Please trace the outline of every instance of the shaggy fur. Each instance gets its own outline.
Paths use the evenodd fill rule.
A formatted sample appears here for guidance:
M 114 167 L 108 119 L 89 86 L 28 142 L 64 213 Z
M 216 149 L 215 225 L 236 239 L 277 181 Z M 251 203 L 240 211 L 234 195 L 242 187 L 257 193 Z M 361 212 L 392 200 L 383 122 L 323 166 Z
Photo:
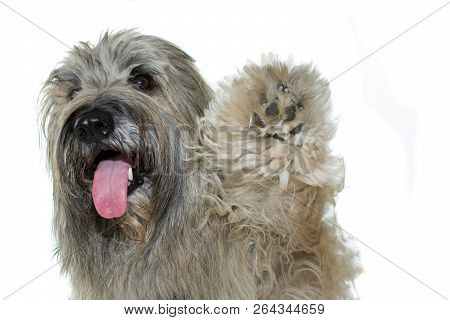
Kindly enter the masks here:
M 190 57 L 174 45 L 156 37 L 141 35 L 133 31 L 103 35 L 96 46 L 81 42 L 51 74 L 43 90 L 41 117 L 54 189 L 54 229 L 63 273 L 69 273 L 75 299 L 334 299 L 353 298 L 352 282 L 358 271 L 355 251 L 350 248 L 335 222 L 334 199 L 343 186 L 344 169 L 342 160 L 331 154 L 328 144 L 336 128 L 331 116 L 328 84 L 311 65 L 291 66 L 269 57 L 259 66 L 250 64 L 235 78 L 225 83 L 215 97 L 195 68 Z M 121 218 L 106 220 L 98 215 L 93 204 L 91 191 L 96 158 L 102 150 L 115 150 L 130 159 L 141 185 L 129 195 L 126 214 Z M 115 125 L 112 134 L 100 143 L 82 143 L 74 133 L 74 119 L 92 109 L 106 109 L 112 113 Z M 148 91 L 139 90 L 128 81 L 136 72 L 153 78 L 157 87 Z

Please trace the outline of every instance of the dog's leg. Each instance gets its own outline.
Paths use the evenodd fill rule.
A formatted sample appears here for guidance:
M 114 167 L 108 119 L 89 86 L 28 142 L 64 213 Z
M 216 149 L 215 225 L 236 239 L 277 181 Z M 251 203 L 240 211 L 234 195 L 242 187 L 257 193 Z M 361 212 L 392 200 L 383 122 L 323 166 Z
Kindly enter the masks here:
M 344 176 L 343 160 L 332 153 L 328 144 L 334 135 L 336 126 L 331 113 L 330 93 L 328 84 L 311 65 L 290 66 L 273 59 L 260 66 L 252 64 L 245 67 L 238 77 L 223 85 L 217 100 L 207 112 L 204 121 L 203 145 L 207 147 L 215 167 L 220 168 L 224 187 L 233 210 L 228 219 L 236 226 L 237 238 L 244 239 L 250 260 L 254 259 L 254 272 L 260 298 L 314 298 L 319 299 L 352 297 L 349 284 L 358 271 L 354 263 L 355 253 L 349 249 L 335 222 L 334 207 L 335 196 L 342 189 Z

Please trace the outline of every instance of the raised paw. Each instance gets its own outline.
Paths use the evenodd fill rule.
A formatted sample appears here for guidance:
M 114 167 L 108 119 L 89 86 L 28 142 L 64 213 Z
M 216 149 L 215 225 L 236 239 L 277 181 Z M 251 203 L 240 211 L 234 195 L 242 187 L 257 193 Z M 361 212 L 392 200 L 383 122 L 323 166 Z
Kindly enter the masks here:
M 336 129 L 336 122 L 331 111 L 330 93 L 328 81 L 321 77 L 318 71 L 310 64 L 295 66 L 272 59 L 260 65 L 249 64 L 234 78 L 229 78 L 227 82 L 223 83 L 217 95 L 218 98 L 206 112 L 204 123 L 206 124 L 202 138 L 203 143 L 217 154 L 218 167 L 224 172 L 231 168 L 230 179 L 240 181 L 252 181 L 258 177 L 269 178 L 279 177 L 280 186 L 286 187 L 289 181 L 300 181 L 313 186 L 331 185 L 336 188 L 341 188 L 343 179 L 343 164 L 340 158 L 332 155 L 329 143 L 333 137 Z
M 311 152 L 314 156 L 318 154 L 317 150 L 325 150 L 325 145 L 334 136 L 335 125 L 331 113 L 330 92 L 328 82 L 320 76 L 319 72 L 310 64 L 294 66 L 281 62 L 276 59 L 272 59 L 260 65 L 252 64 L 245 66 L 238 76 L 223 83 L 212 108 L 207 113 L 207 117 L 213 120 L 210 125 L 215 128 L 227 128 L 227 135 L 236 135 L 235 142 L 244 139 L 241 132 L 250 132 L 249 139 L 264 137 L 273 144 L 278 145 L 279 143 L 302 148 L 302 152 Z
M 293 86 L 286 82 L 274 81 L 269 77 L 265 86 L 262 86 L 258 93 L 255 92 L 258 97 L 255 99 L 254 110 L 250 120 L 250 126 L 256 128 L 262 134 L 268 137 L 287 142 L 293 136 L 300 134 L 304 125 L 301 114 L 304 107 L 303 103 L 299 97 L 295 92 Z

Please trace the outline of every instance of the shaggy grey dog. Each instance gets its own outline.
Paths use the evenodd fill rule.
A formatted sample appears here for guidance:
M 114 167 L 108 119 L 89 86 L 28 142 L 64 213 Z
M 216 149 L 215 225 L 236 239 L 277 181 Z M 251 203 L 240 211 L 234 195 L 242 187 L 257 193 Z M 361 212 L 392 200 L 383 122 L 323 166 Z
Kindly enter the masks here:
M 269 57 L 259 66 L 250 63 L 236 78 L 224 83 L 215 97 L 194 66 L 192 58 L 174 45 L 157 37 L 141 35 L 133 31 L 104 34 L 95 47 L 86 42 L 76 46 L 50 76 L 44 87 L 40 117 L 47 146 L 48 161 L 54 185 L 54 228 L 63 272 L 69 273 L 75 299 L 336 299 L 353 297 L 352 282 L 358 271 L 355 252 L 349 246 L 335 223 L 334 198 L 342 188 L 344 171 L 342 160 L 332 155 L 328 145 L 335 132 L 335 124 L 331 117 L 328 85 L 310 65 L 292 66 Z

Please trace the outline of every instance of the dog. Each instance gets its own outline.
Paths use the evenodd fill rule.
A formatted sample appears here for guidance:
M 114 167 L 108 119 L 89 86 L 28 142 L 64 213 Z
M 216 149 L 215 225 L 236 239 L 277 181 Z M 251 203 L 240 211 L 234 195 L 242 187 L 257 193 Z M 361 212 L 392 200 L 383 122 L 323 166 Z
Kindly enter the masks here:
M 266 56 L 260 65 L 250 63 L 233 78 L 224 81 L 218 91 L 213 93 L 197 70 L 191 57 L 175 45 L 158 37 L 143 35 L 133 30 L 102 34 L 96 46 L 86 42 L 75 46 L 49 76 L 43 87 L 39 116 L 53 185 L 54 209 L 53 226 L 62 273 L 69 274 L 73 299 L 343 299 L 356 297 L 353 281 L 359 272 L 358 253 L 337 225 L 334 210 L 336 196 L 343 187 L 344 175 L 343 160 L 332 153 L 329 144 L 336 130 L 336 123 L 332 115 L 328 82 L 310 65 L 295 66 L 281 62 L 274 56 Z

